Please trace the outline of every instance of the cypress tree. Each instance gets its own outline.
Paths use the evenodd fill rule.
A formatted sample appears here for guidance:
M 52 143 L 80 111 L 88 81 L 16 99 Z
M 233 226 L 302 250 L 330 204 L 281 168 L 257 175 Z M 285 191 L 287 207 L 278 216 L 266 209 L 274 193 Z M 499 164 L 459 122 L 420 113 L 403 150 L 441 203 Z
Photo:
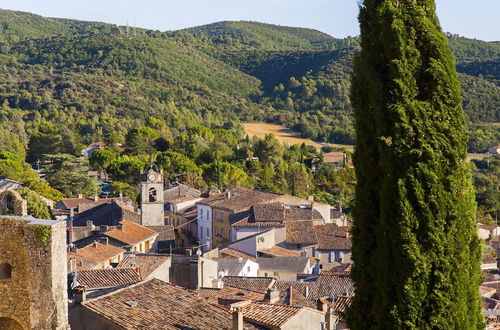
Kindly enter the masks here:
M 355 59 L 351 95 L 356 117 L 357 146 L 354 157 L 357 179 L 353 229 L 353 266 L 352 275 L 356 289 L 351 308 L 348 313 L 348 321 L 352 329 L 478 329 L 483 326 L 479 293 L 481 247 L 476 233 L 474 193 L 466 157 L 466 139 L 459 84 L 452 55 L 438 21 L 433 0 L 364 0 L 360 7 L 361 50 Z

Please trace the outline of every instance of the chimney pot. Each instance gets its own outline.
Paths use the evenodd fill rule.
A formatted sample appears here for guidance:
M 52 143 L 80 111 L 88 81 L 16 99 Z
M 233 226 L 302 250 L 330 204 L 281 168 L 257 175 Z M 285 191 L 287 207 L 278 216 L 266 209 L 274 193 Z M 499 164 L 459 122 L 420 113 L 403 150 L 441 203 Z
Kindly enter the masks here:
M 92 246 L 95 248 L 97 248 L 97 243 L 99 242 L 95 241 L 94 241 Z
M 101 243 L 101 244 L 108 245 L 109 243 L 109 238 L 107 237 L 100 237 L 99 239 Z
M 233 322 L 232 323 L 232 330 L 243 330 L 243 308 L 241 307 L 234 307 L 233 310 L 232 315 L 233 313 L 232 318 Z
M 82 303 L 86 301 L 86 293 L 85 288 L 81 287 L 79 287 L 75 289 L 74 292 L 75 303 Z

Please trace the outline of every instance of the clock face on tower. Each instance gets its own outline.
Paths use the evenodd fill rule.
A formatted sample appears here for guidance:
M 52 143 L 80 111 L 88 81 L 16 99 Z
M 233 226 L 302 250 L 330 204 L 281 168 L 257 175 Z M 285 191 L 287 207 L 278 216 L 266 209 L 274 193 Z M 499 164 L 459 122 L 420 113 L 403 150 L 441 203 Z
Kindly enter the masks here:
M 152 174 L 149 174 L 147 178 L 148 178 L 148 180 L 152 182 L 156 180 L 156 175 L 151 173 Z

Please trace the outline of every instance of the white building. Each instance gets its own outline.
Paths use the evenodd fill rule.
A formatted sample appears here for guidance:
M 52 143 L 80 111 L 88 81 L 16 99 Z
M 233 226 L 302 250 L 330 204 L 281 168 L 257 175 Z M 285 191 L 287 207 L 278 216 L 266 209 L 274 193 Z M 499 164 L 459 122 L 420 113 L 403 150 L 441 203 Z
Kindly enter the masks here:
M 201 204 L 197 204 L 197 214 L 198 220 L 197 218 L 198 230 L 198 239 L 203 251 L 208 251 L 212 249 L 212 210 L 211 206 Z
M 240 258 L 218 258 L 218 268 L 219 274 L 223 274 L 225 276 L 234 276 L 257 277 L 258 275 L 259 265 L 254 261 L 248 259 Z

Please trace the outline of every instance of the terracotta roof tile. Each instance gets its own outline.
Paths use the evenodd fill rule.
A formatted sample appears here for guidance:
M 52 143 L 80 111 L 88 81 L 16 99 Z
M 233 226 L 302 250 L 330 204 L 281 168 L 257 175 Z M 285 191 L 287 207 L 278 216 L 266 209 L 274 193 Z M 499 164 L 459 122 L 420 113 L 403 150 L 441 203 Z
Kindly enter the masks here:
M 218 253 L 219 257 L 230 258 L 244 258 L 252 260 L 256 260 L 256 257 L 248 254 L 241 251 L 226 247 L 218 251 Z
M 262 303 L 253 303 L 243 307 L 243 319 L 249 322 L 258 324 L 267 327 L 274 328 L 278 328 L 295 316 L 305 307 L 297 306 L 281 305 Z
M 485 264 L 490 264 L 497 263 L 497 261 L 491 254 L 487 253 L 482 255 L 482 263 Z
M 321 272 L 312 288 L 308 297 L 310 299 L 316 300 L 320 298 L 326 297 L 349 296 L 353 295 L 354 289 L 354 284 L 350 276 L 350 272 L 340 272 L 325 271 Z
M 204 298 L 214 303 L 224 306 L 228 307 L 229 305 L 239 301 L 249 300 L 256 301 L 264 301 L 266 297 L 265 293 L 248 290 L 230 286 L 226 286 L 220 289 L 208 288 L 202 288 L 195 291 L 199 296 Z
M 75 259 L 78 271 L 86 269 L 91 269 L 97 266 L 98 264 L 103 263 L 118 256 L 119 255 L 125 252 L 125 250 L 115 246 L 107 244 L 107 245 L 96 242 L 83 248 L 79 249 L 75 252 L 68 252 L 67 255 L 68 260 Z
M 137 253 L 133 254 L 131 253 L 127 253 L 122 261 L 118 264 L 117 268 L 126 268 L 135 267 L 139 268 L 142 276 L 146 278 L 153 272 L 170 259 L 170 256 L 162 254 L 153 254 Z
M 285 222 L 286 234 L 286 244 L 317 244 L 317 236 L 313 221 L 289 221 Z
M 155 279 L 134 285 L 88 301 L 81 305 L 93 311 L 118 326 L 127 329 L 232 329 L 232 318 L 229 312 L 221 307 L 210 303 L 183 288 Z M 247 323 L 244 328 L 249 329 L 255 328 Z M 137 305 L 131 306 L 126 302 L 133 302 Z
M 333 305 L 333 310 L 336 315 L 340 316 L 340 320 L 345 320 L 344 316 L 346 311 L 350 306 L 352 302 L 352 298 L 351 297 L 343 296 L 338 296 L 340 297 L 336 297 L 336 298 Z
M 221 280 L 225 283 L 223 284 L 243 289 L 247 289 L 253 291 L 265 293 L 270 288 L 271 288 L 275 281 L 275 279 L 271 277 L 252 277 L 230 276 L 226 276 Z
M 134 245 L 148 239 L 151 239 L 159 234 L 153 230 L 152 230 L 133 222 L 125 220 L 121 220 L 120 223 L 123 229 L 113 229 L 103 234 L 109 237 L 130 245 Z
M 121 286 L 140 282 L 142 279 L 138 268 L 111 268 L 113 269 L 84 270 L 76 273 L 76 281 L 87 289 L 100 289 Z
M 335 224 L 325 224 L 323 225 L 315 226 L 318 242 L 318 249 L 333 250 L 351 250 L 352 244 L 349 235 L 348 229 L 344 227 L 340 227 Z
M 265 254 L 271 256 L 279 257 L 280 256 L 294 256 L 296 257 L 301 256 L 300 252 L 287 249 L 284 248 L 279 246 L 274 246 L 274 247 L 267 249 L 259 251 L 260 253 Z

